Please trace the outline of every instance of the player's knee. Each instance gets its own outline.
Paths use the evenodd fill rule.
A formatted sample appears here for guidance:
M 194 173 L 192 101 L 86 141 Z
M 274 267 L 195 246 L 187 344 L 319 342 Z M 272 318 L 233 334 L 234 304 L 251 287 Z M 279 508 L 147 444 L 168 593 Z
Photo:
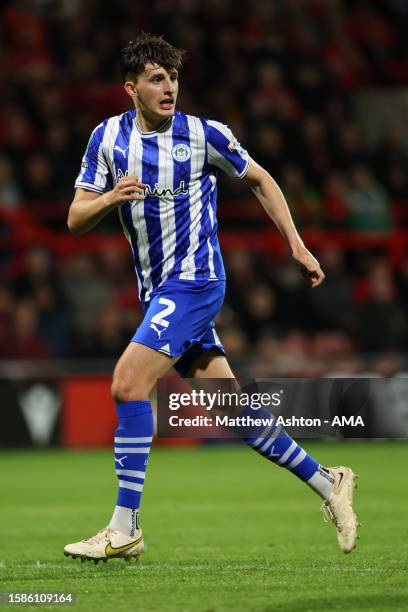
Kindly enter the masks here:
M 129 401 L 144 400 L 149 399 L 149 391 L 144 385 L 139 382 L 135 381 L 130 382 L 116 376 L 114 376 L 112 381 L 111 392 L 113 400 L 117 403 L 121 403 Z

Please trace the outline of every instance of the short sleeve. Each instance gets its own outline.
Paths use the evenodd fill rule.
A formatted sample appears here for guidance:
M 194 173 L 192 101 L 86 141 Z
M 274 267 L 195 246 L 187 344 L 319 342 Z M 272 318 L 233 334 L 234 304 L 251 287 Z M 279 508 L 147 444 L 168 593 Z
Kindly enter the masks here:
M 97 126 L 91 135 L 84 155 L 82 159 L 81 169 L 75 183 L 75 188 L 79 187 L 102 193 L 112 188 L 112 180 L 110 170 L 105 155 L 103 147 L 106 128 L 106 121 Z
M 240 144 L 227 126 L 217 121 L 206 120 L 206 135 L 208 163 L 215 166 L 223 171 L 230 176 L 236 178 L 243 178 L 248 169 L 250 158 L 248 153 Z

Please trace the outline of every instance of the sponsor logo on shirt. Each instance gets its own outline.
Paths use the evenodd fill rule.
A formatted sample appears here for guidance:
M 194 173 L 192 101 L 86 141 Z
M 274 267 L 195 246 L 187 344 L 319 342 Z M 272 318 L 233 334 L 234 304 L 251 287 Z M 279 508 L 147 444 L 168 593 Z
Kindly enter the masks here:
M 155 184 L 153 188 L 147 184 L 145 188 L 145 195 L 148 196 L 161 197 L 181 195 L 187 195 L 188 191 L 185 187 L 185 182 L 183 179 L 179 184 L 179 186 L 175 189 L 167 188 L 159 189 L 158 183 Z
M 145 196 L 149 197 L 160 197 L 183 195 L 188 195 L 188 189 L 186 189 L 185 182 L 183 179 L 176 188 L 160 188 L 158 183 L 155 183 L 153 187 L 151 185 L 147 184 L 144 190 Z M 117 181 L 125 177 L 129 176 L 127 169 L 124 173 L 119 167 L 116 174 Z

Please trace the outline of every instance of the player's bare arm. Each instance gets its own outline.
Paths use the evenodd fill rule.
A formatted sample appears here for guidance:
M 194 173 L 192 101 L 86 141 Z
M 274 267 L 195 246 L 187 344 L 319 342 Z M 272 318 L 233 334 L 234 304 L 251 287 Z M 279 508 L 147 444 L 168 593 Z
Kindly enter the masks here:
M 144 193 L 145 184 L 139 182 L 138 177 L 134 176 L 129 177 L 127 176 L 120 179 L 112 190 L 102 194 L 81 188 L 76 189 L 75 196 L 69 210 L 67 224 L 71 233 L 78 235 L 88 232 L 92 229 L 111 211 L 130 200 L 143 200 L 145 196 Z
M 312 287 L 317 287 L 322 283 L 325 277 L 319 263 L 316 259 L 305 246 L 295 227 L 289 208 L 282 192 L 277 184 L 268 172 L 252 159 L 244 180 L 250 187 L 252 191 L 262 205 L 268 215 L 273 221 L 287 241 L 292 251 L 294 259 L 300 264 L 302 272 Z

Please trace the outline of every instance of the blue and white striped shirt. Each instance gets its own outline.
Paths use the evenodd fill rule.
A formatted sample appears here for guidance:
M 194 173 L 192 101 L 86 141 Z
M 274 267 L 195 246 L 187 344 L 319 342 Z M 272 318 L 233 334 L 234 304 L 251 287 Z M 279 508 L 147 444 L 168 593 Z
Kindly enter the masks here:
M 111 189 L 124 176 L 138 176 L 140 181 L 146 184 L 145 199 L 126 202 L 118 210 L 124 231 L 132 249 L 138 281 L 140 299 L 145 302 L 150 299 L 152 291 L 171 277 L 189 280 L 209 280 L 226 279 L 217 234 L 216 203 L 216 176 L 219 168 L 232 177 L 243 178 L 250 164 L 248 153 L 240 146 L 227 126 L 215 121 L 197 118 L 178 111 L 157 131 L 146 133 L 141 132 L 135 119 L 137 111 L 131 110 L 120 115 L 107 119 L 95 128 L 89 141 L 75 186 L 102 193 Z

